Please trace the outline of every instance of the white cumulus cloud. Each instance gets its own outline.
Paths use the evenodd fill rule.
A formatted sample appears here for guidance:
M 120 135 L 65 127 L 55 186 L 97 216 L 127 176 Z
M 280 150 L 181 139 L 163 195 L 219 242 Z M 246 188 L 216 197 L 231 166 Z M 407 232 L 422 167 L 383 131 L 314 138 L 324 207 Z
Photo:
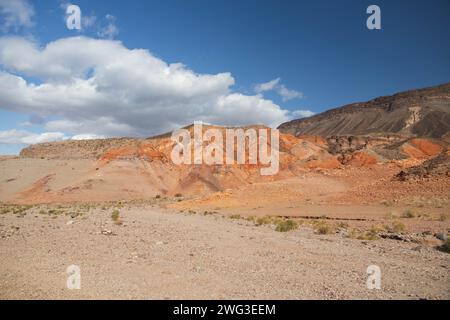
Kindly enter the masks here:
M 284 85 L 280 85 L 277 90 L 277 93 L 282 97 L 282 101 L 286 101 L 303 97 L 303 95 L 301 92 L 294 90 L 287 89 Z
M 298 109 L 300 110 L 296 110 L 291 113 L 294 118 L 302 118 L 309 117 L 315 115 L 315 113 L 309 110 L 308 110 Z
M 281 78 L 277 78 L 272 80 L 268 82 L 262 83 L 255 85 L 254 89 L 256 93 L 260 94 L 267 91 L 274 91 L 281 96 L 283 102 L 285 102 L 294 99 L 301 98 L 304 96 L 301 92 L 294 90 L 289 89 L 284 85 L 279 82 L 281 82 Z
M 275 126 L 289 119 L 289 112 L 259 95 L 246 95 L 231 91 L 230 87 L 236 82 L 229 72 L 214 74 L 199 74 L 179 63 L 167 63 L 144 49 L 128 49 L 121 42 L 103 39 L 96 39 L 81 36 L 60 39 L 42 46 L 21 37 L 0 37 L 0 108 L 46 119 L 52 115 L 52 121 L 46 120 L 44 125 L 47 131 L 65 132 L 72 135 L 89 134 L 104 136 L 146 136 L 163 132 L 198 121 L 203 121 L 220 125 L 241 125 L 258 123 Z M 30 79 L 38 79 L 37 83 L 31 83 Z
M 278 86 L 281 79 L 282 78 L 277 78 L 268 82 L 255 85 L 255 92 L 258 93 L 262 93 L 266 91 L 270 91 L 275 89 Z

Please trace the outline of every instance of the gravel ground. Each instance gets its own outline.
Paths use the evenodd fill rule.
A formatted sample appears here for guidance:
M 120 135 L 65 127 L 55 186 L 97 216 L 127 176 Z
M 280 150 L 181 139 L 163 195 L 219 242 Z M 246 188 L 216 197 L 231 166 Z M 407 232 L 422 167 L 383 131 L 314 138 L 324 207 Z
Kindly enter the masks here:
M 151 206 L 120 209 L 121 226 L 111 220 L 112 209 L 104 210 L 98 208 L 83 216 L 57 215 L 52 216 L 31 211 L 24 215 L 0 214 L 0 299 L 420 299 L 450 299 L 450 255 L 434 248 L 392 240 L 361 241 L 334 235 L 318 235 L 306 227 L 283 233 L 277 232 L 270 226 L 256 226 L 247 221 L 227 219 L 216 215 L 205 216 L 181 214 Z M 381 267 L 381 290 L 369 290 L 366 286 L 366 269 L 370 264 Z M 81 290 L 68 290 L 66 284 L 68 275 L 65 271 L 69 265 L 78 265 L 81 271 Z

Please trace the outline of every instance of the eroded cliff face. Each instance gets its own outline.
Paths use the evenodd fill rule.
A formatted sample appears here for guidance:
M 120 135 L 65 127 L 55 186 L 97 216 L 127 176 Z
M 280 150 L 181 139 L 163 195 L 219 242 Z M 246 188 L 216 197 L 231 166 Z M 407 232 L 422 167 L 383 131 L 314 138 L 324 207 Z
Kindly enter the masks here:
M 279 126 L 281 132 L 296 135 L 317 135 L 325 137 L 348 135 L 378 135 L 399 134 L 409 137 L 425 137 L 440 138 L 450 132 L 450 83 L 439 86 L 403 92 L 390 96 L 380 97 L 364 103 L 356 103 L 333 109 L 311 117 L 286 122 Z

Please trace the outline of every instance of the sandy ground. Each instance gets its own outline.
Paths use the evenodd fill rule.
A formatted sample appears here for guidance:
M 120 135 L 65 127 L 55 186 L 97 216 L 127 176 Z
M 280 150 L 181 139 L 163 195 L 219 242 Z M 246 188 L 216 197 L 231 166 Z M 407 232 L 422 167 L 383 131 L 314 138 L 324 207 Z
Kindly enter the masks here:
M 77 209 L 63 208 L 60 213 L 50 214 L 49 209 L 33 208 L 21 214 L 8 213 L 0 214 L 0 299 L 118 299 L 388 299 L 450 299 L 450 255 L 430 246 L 386 239 L 362 241 L 337 235 L 316 235 L 308 225 L 288 232 L 276 232 L 271 225 L 256 226 L 249 221 L 225 218 L 219 215 L 184 214 L 148 204 L 120 207 L 120 226 L 111 220 L 112 207 L 96 207 L 81 215 L 76 214 Z M 366 269 L 370 264 L 381 267 L 381 290 L 369 290 L 366 286 Z M 70 265 L 78 265 L 81 270 L 81 290 L 69 290 L 66 286 L 67 277 L 66 268 Z

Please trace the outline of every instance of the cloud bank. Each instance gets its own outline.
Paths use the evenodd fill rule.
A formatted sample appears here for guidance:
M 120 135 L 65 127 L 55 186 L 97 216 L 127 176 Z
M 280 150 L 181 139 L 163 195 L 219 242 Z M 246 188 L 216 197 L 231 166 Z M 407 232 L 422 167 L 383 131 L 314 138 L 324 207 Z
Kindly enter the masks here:
M 72 135 L 117 136 L 147 136 L 163 132 L 198 121 L 202 121 L 222 125 L 241 125 L 259 123 L 275 126 L 289 119 L 289 112 L 259 94 L 251 96 L 230 90 L 235 81 L 230 73 L 208 74 L 199 74 L 179 63 L 167 63 L 144 49 L 128 49 L 119 41 L 89 38 L 80 36 L 56 40 L 42 47 L 27 39 L 19 37 L 0 37 L 0 108 L 7 110 L 36 116 L 43 119 L 48 119 L 51 115 L 53 120 L 45 120 L 44 127 L 50 132 L 66 132 Z

